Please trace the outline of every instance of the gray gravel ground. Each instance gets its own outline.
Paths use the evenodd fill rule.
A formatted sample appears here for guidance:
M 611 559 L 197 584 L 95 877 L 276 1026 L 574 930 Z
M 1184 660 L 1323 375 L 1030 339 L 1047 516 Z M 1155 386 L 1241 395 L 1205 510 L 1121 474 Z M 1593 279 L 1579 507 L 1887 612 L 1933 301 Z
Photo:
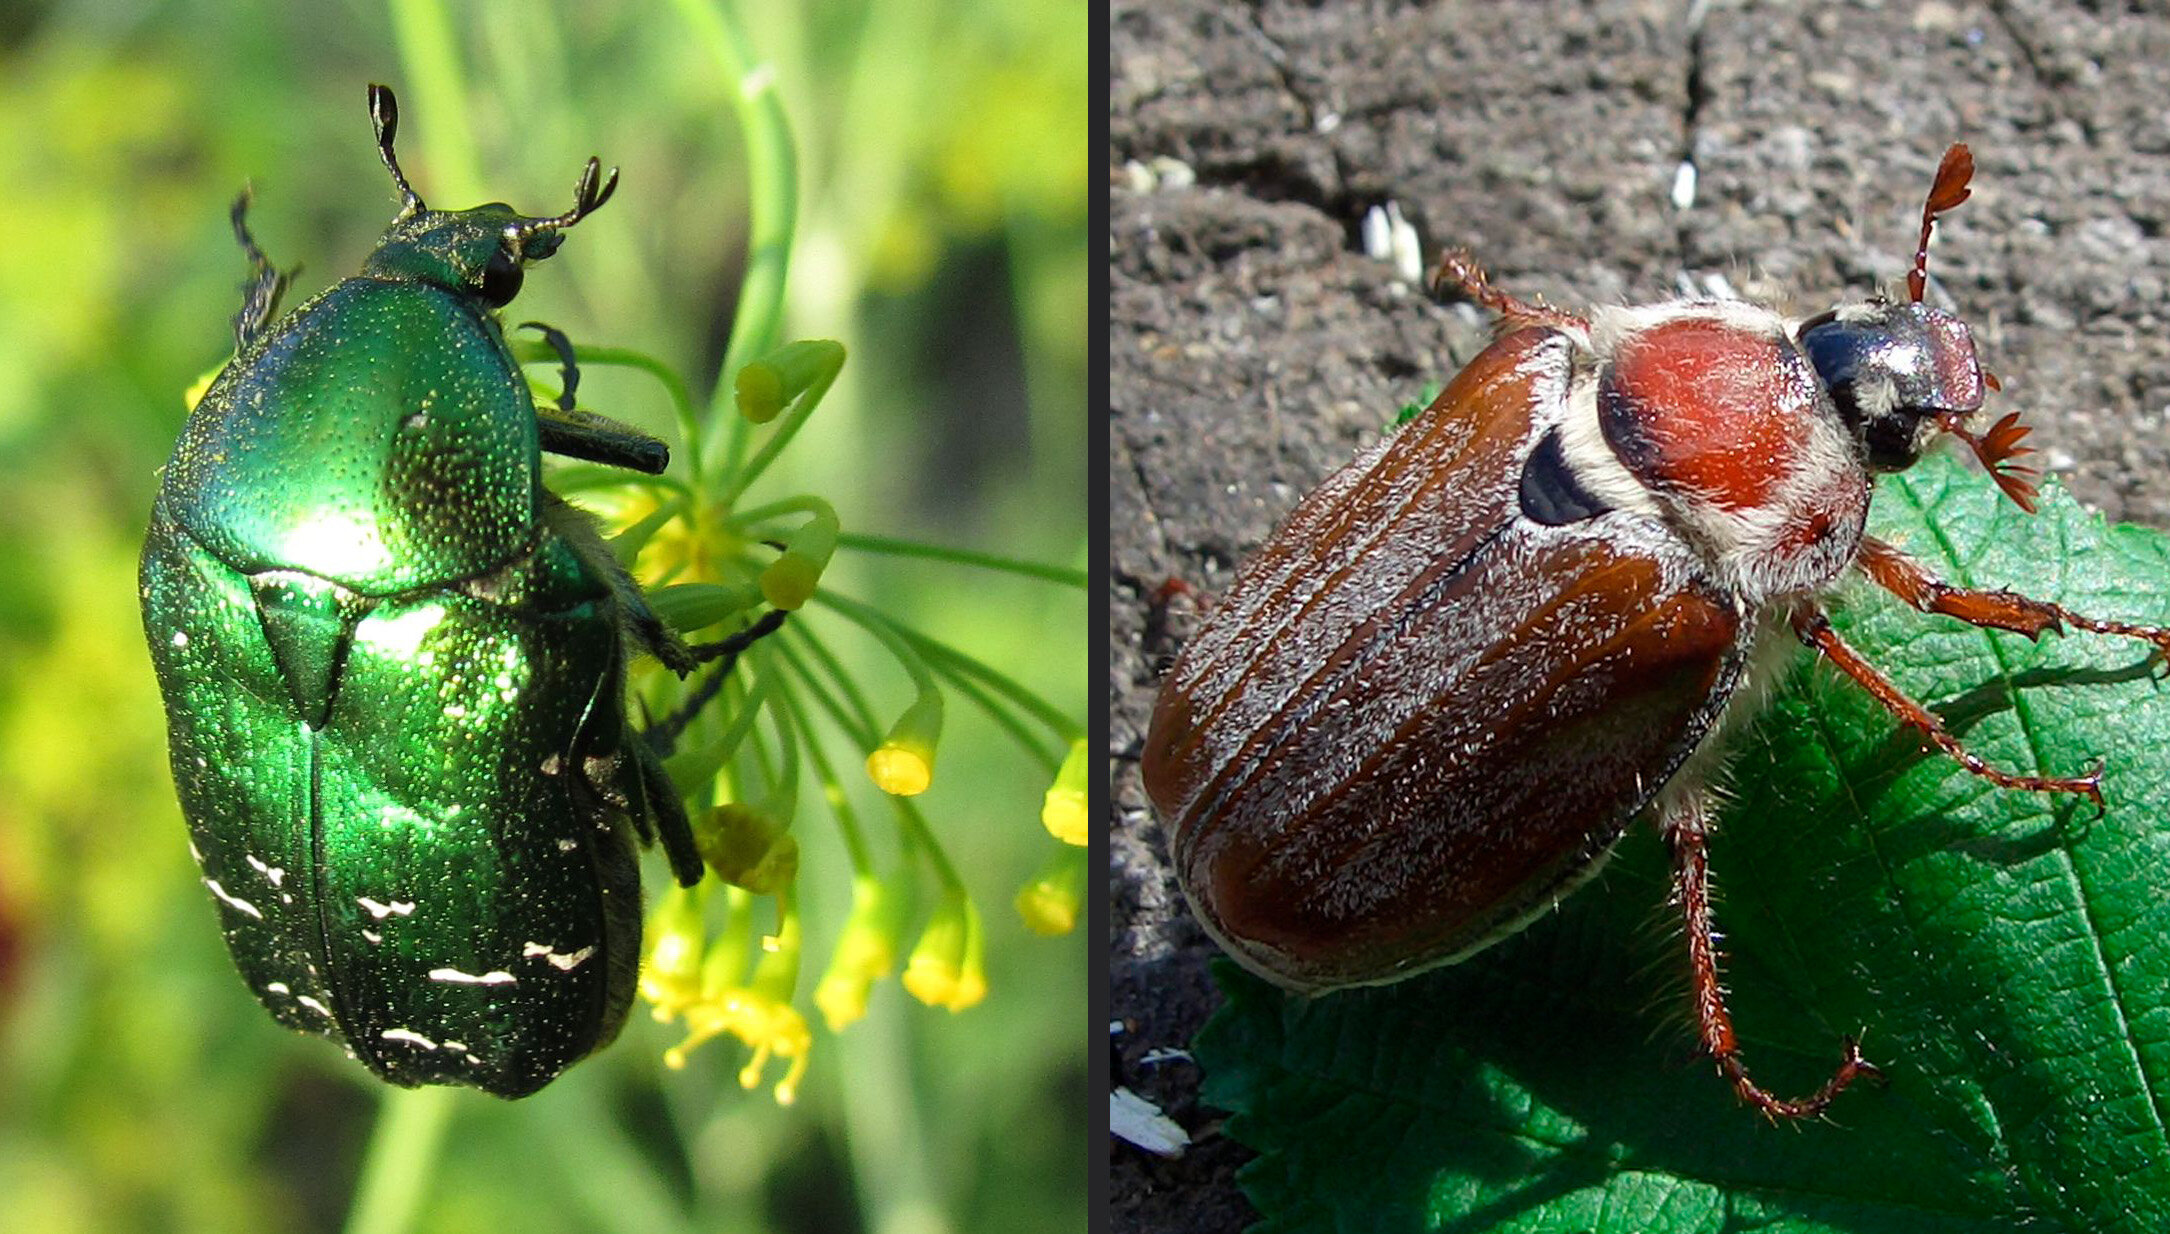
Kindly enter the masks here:
M 1253 1219 L 1232 1178 L 1248 1153 L 1214 1133 L 1217 1114 L 1197 1103 L 1195 1067 L 1144 1061 L 1148 1050 L 1183 1046 L 1218 1002 L 1204 968 L 1211 949 L 1183 908 L 1137 782 L 1135 755 L 1168 642 L 1153 632 L 1147 595 L 1171 575 L 1213 592 L 1301 494 L 1483 344 L 1485 323 L 1467 307 L 1439 307 L 1362 253 L 1359 222 L 1368 207 L 1393 200 L 1423 234 L 1427 262 L 1444 243 L 1470 246 L 1504 287 L 1569 307 L 1662 298 L 1718 275 L 1745 296 L 1807 311 L 1901 281 L 1929 176 L 1948 141 L 1969 141 L 1978 160 L 1974 197 L 1941 227 L 1932 267 L 2005 387 L 1996 406 L 2024 411 L 2052 469 L 2083 501 L 2117 519 L 2170 526 L 2170 342 L 2163 330 L 2170 243 L 2170 13 L 2117 4 L 1876 0 L 1814 5 L 1637 2 L 1388 4 L 1118 0 L 1111 12 L 1112 485 L 1112 961 L 1115 1079 L 1156 1100 L 1202 1142 L 1175 1162 L 1115 1148 L 1113 1229 L 1218 1234 Z M 1683 162 L 1696 172 L 1692 204 L 1674 204 Z

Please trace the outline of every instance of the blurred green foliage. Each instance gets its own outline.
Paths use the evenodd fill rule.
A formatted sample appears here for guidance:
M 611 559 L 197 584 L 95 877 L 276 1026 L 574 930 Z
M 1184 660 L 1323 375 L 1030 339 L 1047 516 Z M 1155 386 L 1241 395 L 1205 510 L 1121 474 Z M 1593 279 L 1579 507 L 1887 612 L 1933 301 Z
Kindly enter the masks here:
M 405 169 L 432 204 L 561 209 L 588 153 L 624 169 L 619 195 L 531 278 L 513 313 L 554 323 L 583 343 L 629 345 L 670 360 L 704 399 L 719 367 L 744 252 L 745 170 L 728 83 L 673 4 L 345 4 L 0 2 L 0 179 L 11 187 L 0 287 L 0 1190 L 0 1231 L 326 1229 L 343 1220 L 384 1091 L 329 1046 L 278 1030 L 231 972 L 170 791 L 159 706 L 135 614 L 134 561 L 156 476 L 183 418 L 182 390 L 228 355 L 245 264 L 228 231 L 227 204 L 252 182 L 252 227 L 277 264 L 303 263 L 297 299 L 353 271 L 395 209 L 362 106 L 368 80 L 401 89 Z M 853 353 L 836 387 L 775 469 L 781 491 L 814 490 L 836 502 L 844 527 L 1083 567 L 1085 556 L 1087 13 L 1081 3 L 748 5 L 743 19 L 770 64 L 798 138 L 801 201 L 786 334 L 843 339 Z M 617 1045 L 525 1103 L 461 1092 L 421 1210 L 420 1229 L 901 1231 L 1082 1229 L 1085 1221 L 1085 940 L 1030 935 L 1008 904 L 1049 851 L 1038 815 L 1048 773 L 959 700 L 925 807 L 987 918 L 988 1000 L 955 1016 L 878 985 L 869 1018 L 836 1037 L 816 1027 L 812 1070 L 794 1108 L 737 1087 L 742 1047 L 715 1041 L 667 1075 L 657 1057 L 677 1036 L 637 1017 Z M 1081 592 L 960 567 L 840 552 L 826 579 L 1019 678 L 1072 716 L 1084 715 L 1086 624 Z M 668 405 L 638 374 L 599 368 L 583 375 L 581 404 L 671 435 Z M 837 647 L 886 709 L 909 701 L 909 685 L 875 646 L 834 621 Z M 849 905 L 847 879 L 803 879 L 809 955 L 824 955 Z M 808 871 L 846 869 L 818 807 L 797 824 Z M 416 68 L 449 47 L 457 63 Z

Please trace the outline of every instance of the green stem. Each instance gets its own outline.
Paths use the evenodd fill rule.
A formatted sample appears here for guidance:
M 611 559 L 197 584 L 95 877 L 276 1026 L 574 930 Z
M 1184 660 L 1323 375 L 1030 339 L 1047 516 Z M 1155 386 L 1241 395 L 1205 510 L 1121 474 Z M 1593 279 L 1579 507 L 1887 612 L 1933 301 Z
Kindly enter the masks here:
M 959 672 L 946 672 L 938 662 L 934 667 L 937 674 L 945 677 L 951 686 L 974 702 L 1030 756 L 1042 764 L 1050 776 L 1059 772 L 1061 757 L 1049 751 L 1038 734 L 1024 723 L 1011 708 L 995 697 L 974 679 Z
M 404 120 L 422 129 L 421 145 L 429 151 L 432 187 L 427 199 L 457 202 L 487 200 L 480 189 L 479 156 L 468 121 L 467 92 L 459 52 L 461 41 L 454 35 L 450 14 L 441 0 L 390 0 L 388 7 L 411 102 L 400 109 Z
M 1083 735 L 1083 727 L 1027 687 L 986 664 L 888 617 L 877 609 L 825 588 L 815 598 L 864 627 L 889 647 L 901 642 L 912 649 L 914 662 L 938 664 L 952 671 L 946 676 L 970 675 L 986 684 L 1028 712 L 1054 732 L 1065 745 Z
M 885 647 L 911 677 L 916 689 L 923 693 L 936 688 L 926 660 L 910 639 L 913 633 L 873 607 L 826 589 L 816 592 L 814 599 L 864 629 Z
M 808 635 L 798 634 L 799 638 L 837 688 L 851 710 L 849 715 L 835 712 L 839 724 L 850 738 L 858 743 L 861 755 L 871 751 L 880 741 L 881 728 L 868 700 L 833 652 L 824 644 Z M 809 684 L 814 685 L 813 679 L 809 676 Z
M 776 686 L 778 705 L 792 715 L 796 728 L 802 736 L 802 746 L 813 769 L 823 797 L 835 819 L 855 875 L 873 877 L 872 857 L 856 815 L 837 775 L 814 734 L 809 717 L 791 686 L 780 674 Z M 778 652 L 792 672 L 803 679 L 809 676 L 809 669 L 788 646 Z
M 967 898 L 968 892 L 959 872 L 932 831 L 924 816 L 910 799 L 891 796 L 890 800 L 896 808 L 906 833 L 926 854 L 945 893 Z
M 400 1234 L 414 1228 L 449 1123 L 454 1089 L 434 1086 L 411 1089 L 385 1088 L 376 1125 L 371 1136 L 345 1228 L 347 1234 Z
M 836 518 L 833 506 L 824 499 L 808 494 L 779 500 L 732 514 L 726 521 L 734 527 L 741 527 L 785 514 L 797 513 L 826 514 L 832 519 Z
M 819 662 L 818 666 L 848 697 L 848 703 L 831 692 L 818 675 L 790 650 L 796 643 L 786 646 L 789 660 L 819 704 L 862 754 L 873 749 L 880 739 L 880 731 L 867 704 L 831 653 L 817 640 L 804 638 L 805 649 Z
M 1085 736 L 1082 726 L 1029 688 L 981 661 L 908 627 L 899 627 L 900 634 L 954 680 L 956 676 L 968 675 L 982 681 L 1030 713 L 1053 732 L 1066 745 Z
M 880 553 L 942 561 L 1023 575 L 1082 590 L 1088 587 L 1088 573 L 1083 570 L 891 537 L 859 533 L 843 533 L 838 538 L 839 547 L 849 547 L 865 552 Z
M 797 208 L 796 155 L 787 117 L 776 94 L 771 65 L 756 62 L 737 14 L 729 5 L 702 0 L 676 0 L 681 13 L 729 83 L 746 151 L 749 228 L 746 269 L 725 353 L 699 449 L 701 455 L 720 461 L 723 475 L 735 476 L 745 448 L 747 423 L 733 411 L 733 374 L 748 360 L 774 349 L 781 334 L 782 307 Z

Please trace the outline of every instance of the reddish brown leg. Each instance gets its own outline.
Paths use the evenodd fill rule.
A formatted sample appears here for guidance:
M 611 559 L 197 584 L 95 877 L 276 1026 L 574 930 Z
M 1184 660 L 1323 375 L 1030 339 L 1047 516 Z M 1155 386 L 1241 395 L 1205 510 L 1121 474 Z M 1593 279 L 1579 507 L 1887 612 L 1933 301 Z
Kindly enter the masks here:
M 2061 633 L 2067 626 L 2096 633 L 2141 639 L 2154 644 L 2158 655 L 2170 660 L 2170 629 L 2094 619 L 2053 604 L 2007 591 L 1985 591 L 1951 586 L 1893 546 L 1869 536 L 1862 541 L 1858 562 L 1868 577 L 1919 611 L 1950 615 L 1974 625 L 2014 631 L 2036 640 L 2045 631 Z
M 1820 610 L 1805 605 L 1796 611 L 1793 622 L 1796 634 L 1864 688 L 1902 723 L 1916 730 L 1965 769 L 2004 788 L 2034 791 L 2073 793 L 2087 797 L 2100 811 L 2103 807 L 2099 767 L 2080 777 L 2053 777 L 2017 774 L 1996 769 L 1968 750 L 1943 725 L 1935 715 L 1911 699 L 1840 638 Z M 1998 593 L 1972 593 L 1992 602 Z M 2023 618 L 2005 612 L 2005 618 L 2016 623 Z M 2023 629 L 2019 624 L 2005 624 L 2002 628 Z
M 1547 306 L 1524 301 L 1495 287 L 1469 252 L 1455 247 L 1444 252 L 1432 280 L 1432 289 L 1435 296 L 1450 288 L 1455 289 L 1474 303 L 1497 312 L 1506 318 L 1528 324 L 1557 327 L 1586 328 L 1588 324 L 1584 318 Z
M 1863 1076 L 1882 1079 L 1882 1072 L 1862 1058 L 1855 1038 L 1844 1037 L 1842 1062 L 1822 1087 L 1804 1098 L 1778 1098 L 1755 1083 L 1745 1068 L 1720 979 L 1721 956 L 1716 944 L 1710 900 L 1707 853 L 1708 826 L 1707 805 L 1701 794 L 1692 794 L 1665 814 L 1659 824 L 1672 850 L 1676 901 L 1683 912 L 1697 1024 L 1702 1045 L 1741 1099 L 1771 1119 L 1816 1117 L 1855 1080 Z

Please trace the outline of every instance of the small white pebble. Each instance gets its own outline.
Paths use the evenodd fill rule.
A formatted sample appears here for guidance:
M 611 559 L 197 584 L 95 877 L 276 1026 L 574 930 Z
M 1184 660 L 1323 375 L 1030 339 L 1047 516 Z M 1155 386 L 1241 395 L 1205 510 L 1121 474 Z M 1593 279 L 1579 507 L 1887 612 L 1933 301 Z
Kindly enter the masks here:
M 1696 197 L 1698 174 L 1696 165 L 1684 159 L 1676 168 L 1670 195 L 1672 204 L 1677 211 L 1686 211 L 1692 207 Z

